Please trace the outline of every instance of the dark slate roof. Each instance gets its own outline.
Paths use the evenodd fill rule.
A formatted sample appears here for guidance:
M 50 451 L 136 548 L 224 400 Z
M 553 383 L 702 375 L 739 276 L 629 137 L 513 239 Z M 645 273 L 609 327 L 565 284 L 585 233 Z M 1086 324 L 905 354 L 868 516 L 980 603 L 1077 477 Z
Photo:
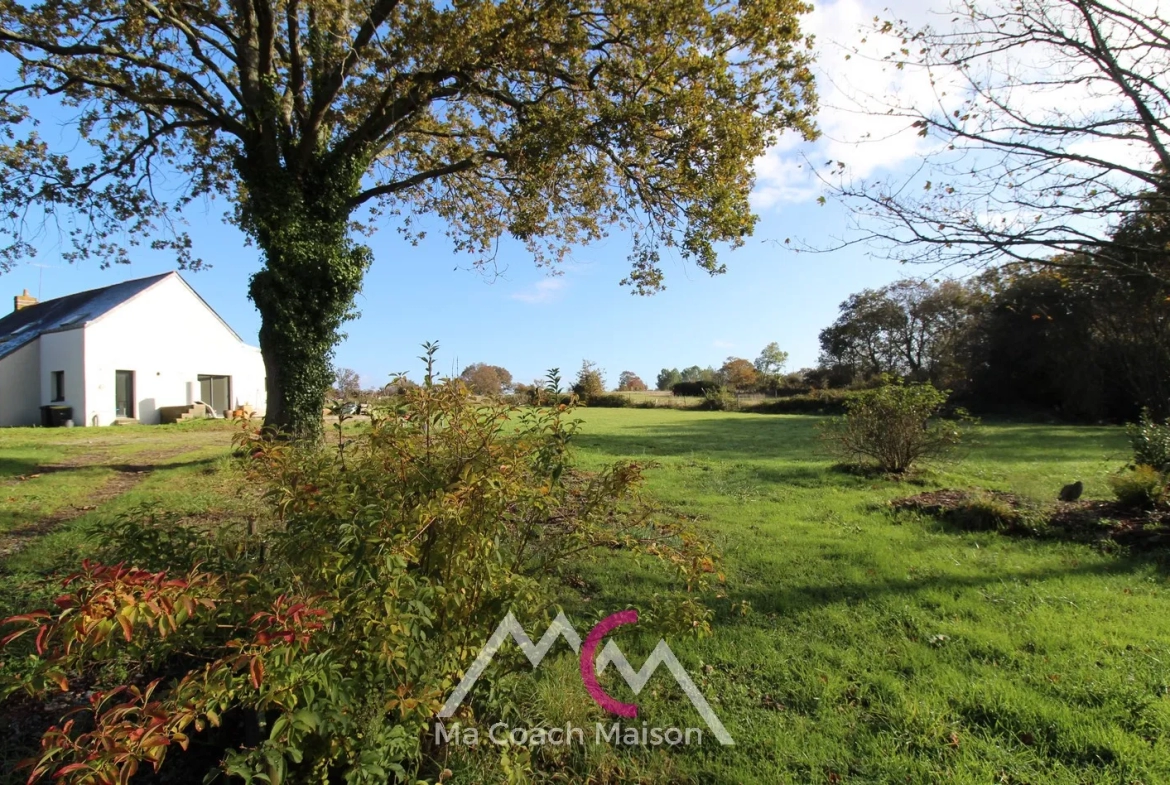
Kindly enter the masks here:
M 0 319 L 0 358 L 5 357 L 43 334 L 77 328 L 95 320 L 174 273 L 157 275 L 123 282 L 106 287 L 72 294 L 38 303 L 13 312 Z

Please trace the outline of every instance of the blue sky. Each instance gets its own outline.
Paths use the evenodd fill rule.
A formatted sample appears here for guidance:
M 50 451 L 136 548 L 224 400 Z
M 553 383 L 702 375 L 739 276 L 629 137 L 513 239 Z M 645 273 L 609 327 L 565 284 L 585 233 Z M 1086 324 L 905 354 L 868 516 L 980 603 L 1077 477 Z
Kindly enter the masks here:
M 418 247 L 409 246 L 391 226 L 369 240 L 376 258 L 357 303 L 362 316 L 346 326 L 348 336 L 337 349 L 335 364 L 357 370 L 367 386 L 384 384 L 395 370 L 419 377 L 418 346 L 424 339 L 441 342 L 440 366 L 445 373 L 476 361 L 503 365 L 520 381 L 533 380 L 555 365 L 569 379 L 585 358 L 599 363 L 613 384 L 622 370 L 633 370 L 651 385 L 660 367 L 720 365 L 727 356 L 755 357 L 764 345 L 774 340 L 791 355 L 790 370 L 816 363 L 818 332 L 835 318 L 838 304 L 853 292 L 924 271 L 869 257 L 861 246 L 830 254 L 796 254 L 782 245 L 787 236 L 816 242 L 840 235 L 849 218 L 838 205 L 817 205 L 818 191 L 796 164 L 804 154 L 820 160 L 850 156 L 859 176 L 898 169 L 916 156 L 917 137 L 893 132 L 876 146 L 858 147 L 852 142 L 874 122 L 843 107 L 844 84 L 871 92 L 912 89 L 902 74 L 879 74 L 870 66 L 845 64 L 839 43 L 856 38 L 855 28 L 875 13 L 863 0 L 841 0 L 819 7 L 807 25 L 820 39 L 824 139 L 810 146 L 786 138 L 757 163 L 759 181 L 754 201 L 761 218 L 755 235 L 743 248 L 722 254 L 729 272 L 715 278 L 678 260 L 666 261 L 666 290 L 651 297 L 634 296 L 617 282 L 626 275 L 629 238 L 615 232 L 607 241 L 576 250 L 559 278 L 535 268 L 520 245 L 503 245 L 499 257 L 501 274 L 493 280 L 467 269 L 467 259 L 455 256 L 436 225 Z M 214 207 L 192 209 L 187 216 L 196 254 L 212 265 L 211 269 L 183 275 L 249 343 L 255 343 L 260 318 L 246 295 L 248 278 L 259 266 L 259 255 Z M 45 241 L 36 259 L 0 277 L 3 293 L 11 297 L 26 288 L 43 299 L 174 269 L 174 258 L 147 250 L 136 251 L 133 264 L 109 269 L 63 263 L 53 241 Z

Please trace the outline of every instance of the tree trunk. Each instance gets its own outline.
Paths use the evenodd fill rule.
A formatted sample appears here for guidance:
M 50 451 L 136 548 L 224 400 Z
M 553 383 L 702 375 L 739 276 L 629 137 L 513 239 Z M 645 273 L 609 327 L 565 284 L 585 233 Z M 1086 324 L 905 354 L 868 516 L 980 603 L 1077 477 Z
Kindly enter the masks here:
M 352 242 L 348 236 L 349 216 L 348 204 L 358 180 L 344 175 L 349 167 L 326 165 L 319 168 L 317 177 L 293 178 L 285 172 L 268 170 L 259 178 L 249 178 L 248 197 L 244 206 L 246 227 L 264 253 L 266 266 L 251 279 L 249 294 L 261 314 L 260 345 L 266 371 L 267 404 L 264 428 L 284 438 L 318 438 L 323 431 L 322 410 L 333 376 L 331 361 L 342 323 L 354 317 L 353 302 L 370 262 L 370 249 Z

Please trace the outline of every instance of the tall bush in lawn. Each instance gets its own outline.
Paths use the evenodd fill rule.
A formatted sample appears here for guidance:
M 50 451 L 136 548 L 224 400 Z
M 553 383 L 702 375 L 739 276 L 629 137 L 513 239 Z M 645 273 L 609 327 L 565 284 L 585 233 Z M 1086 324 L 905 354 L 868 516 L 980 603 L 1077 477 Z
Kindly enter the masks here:
M 1170 471 L 1170 424 L 1160 423 L 1154 418 L 1148 409 L 1143 409 L 1138 423 L 1131 425 L 1128 431 L 1133 451 L 1133 461 L 1135 465 L 1150 466 L 1162 472 Z
M 125 517 L 109 530 L 103 564 L 85 562 L 52 608 L 8 619 L 5 695 L 21 690 L 39 699 L 71 687 L 80 674 L 99 674 L 88 709 L 45 733 L 30 778 L 68 783 L 125 781 L 141 767 L 162 765 L 169 753 L 198 739 L 201 751 L 213 750 L 222 773 L 249 781 L 413 782 L 427 774 L 425 731 L 462 672 L 507 610 L 532 623 L 548 611 L 554 573 L 567 560 L 621 548 L 654 554 L 679 570 L 680 589 L 699 589 L 713 569 L 709 547 L 678 520 L 638 502 L 641 469 L 636 463 L 619 463 L 589 475 L 573 470 L 569 448 L 577 427 L 565 405 L 520 410 L 474 397 L 462 383 L 433 383 L 429 371 L 424 386 L 405 390 L 391 412 L 375 413 L 369 428 L 328 447 L 263 440 L 244 424 L 238 438 L 254 481 L 263 485 L 275 522 L 263 532 L 248 529 L 208 540 L 145 511 Z M 121 682 L 100 675 L 121 672 Z M 686 598 L 678 610 L 697 607 Z
M 822 427 L 822 436 L 832 452 L 845 461 L 871 463 L 884 472 L 897 474 L 906 472 L 921 460 L 943 455 L 961 441 L 966 427 L 973 421 L 960 411 L 953 420 L 940 417 L 949 395 L 928 383 L 908 384 L 899 379 L 887 379 L 880 387 L 860 393 L 846 403 L 846 415 L 831 420 Z

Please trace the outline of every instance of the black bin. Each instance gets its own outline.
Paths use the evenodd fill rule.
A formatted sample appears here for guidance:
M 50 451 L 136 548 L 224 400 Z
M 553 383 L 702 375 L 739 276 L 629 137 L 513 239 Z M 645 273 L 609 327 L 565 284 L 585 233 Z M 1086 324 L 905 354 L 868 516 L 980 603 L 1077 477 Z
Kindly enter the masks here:
M 67 421 L 72 420 L 72 407 L 60 405 L 45 405 L 41 407 L 41 423 L 43 427 L 64 427 Z

